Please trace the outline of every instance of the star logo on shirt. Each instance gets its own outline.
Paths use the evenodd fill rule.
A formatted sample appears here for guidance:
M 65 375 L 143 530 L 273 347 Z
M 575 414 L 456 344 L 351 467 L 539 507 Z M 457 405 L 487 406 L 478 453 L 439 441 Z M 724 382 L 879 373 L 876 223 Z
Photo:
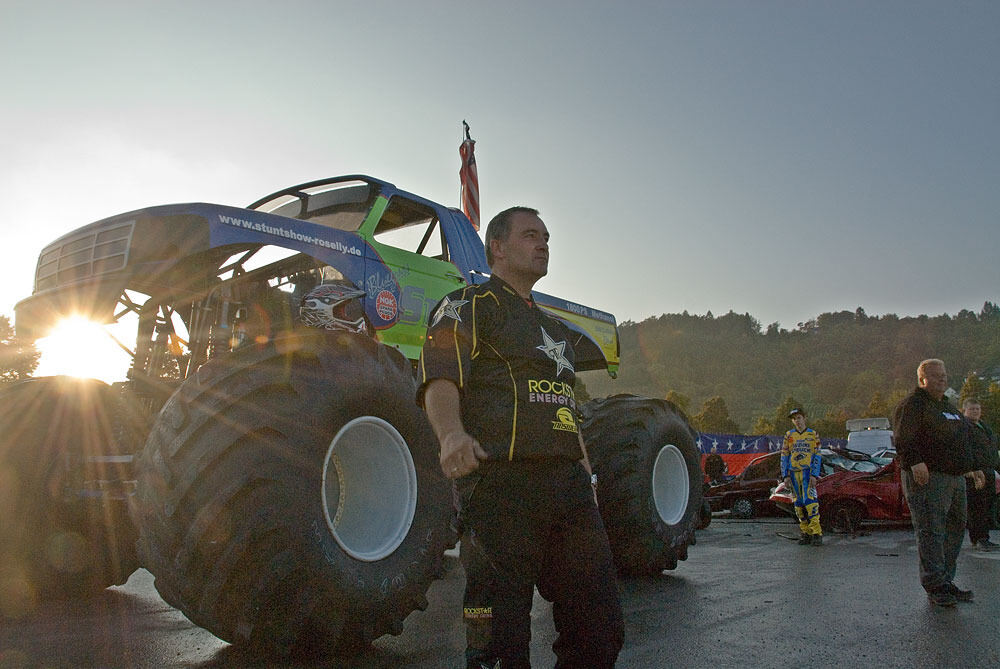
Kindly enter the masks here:
M 553 340 L 544 328 L 540 328 L 542 333 L 543 345 L 535 347 L 542 351 L 551 359 L 556 363 L 557 367 L 556 376 L 558 376 L 565 368 L 574 373 L 573 367 L 564 355 L 566 345 L 566 341 L 557 342 Z
M 461 322 L 461 318 L 459 312 L 460 307 L 467 304 L 468 300 L 452 300 L 446 296 L 441 303 L 434 315 L 431 323 L 431 327 L 435 326 L 444 317 L 448 317 L 454 320 Z

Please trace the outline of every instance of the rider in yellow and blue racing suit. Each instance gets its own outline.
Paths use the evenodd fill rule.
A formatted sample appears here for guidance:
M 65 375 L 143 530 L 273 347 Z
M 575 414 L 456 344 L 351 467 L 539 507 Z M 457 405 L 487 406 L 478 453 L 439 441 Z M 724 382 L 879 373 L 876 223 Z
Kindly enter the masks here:
M 822 462 L 820 452 L 820 440 L 818 434 L 811 428 L 806 427 L 805 412 L 800 408 L 795 408 L 788 414 L 795 427 L 787 431 L 784 437 L 780 457 L 781 475 L 787 485 L 793 490 L 796 499 L 794 506 L 800 529 L 799 545 L 823 545 L 819 513 L 819 507 L 816 489 L 816 480 L 821 474 Z

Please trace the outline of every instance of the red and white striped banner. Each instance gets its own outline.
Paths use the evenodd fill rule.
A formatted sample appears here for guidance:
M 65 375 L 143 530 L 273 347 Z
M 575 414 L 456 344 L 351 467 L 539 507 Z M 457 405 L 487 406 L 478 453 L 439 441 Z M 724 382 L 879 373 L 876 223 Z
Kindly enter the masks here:
M 468 124 L 464 121 L 465 138 L 460 145 L 459 150 L 461 159 L 460 178 L 461 189 L 460 190 L 461 208 L 477 231 L 480 227 L 480 209 L 478 175 L 474 151 L 476 142 L 470 137 Z

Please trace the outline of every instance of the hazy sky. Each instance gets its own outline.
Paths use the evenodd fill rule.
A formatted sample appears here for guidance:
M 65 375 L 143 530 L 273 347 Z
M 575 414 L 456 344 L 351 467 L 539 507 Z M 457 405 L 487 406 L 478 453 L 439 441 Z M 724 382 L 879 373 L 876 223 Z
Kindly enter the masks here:
M 552 234 L 552 263 L 538 289 L 613 312 L 620 321 L 673 312 L 748 312 L 762 322 L 791 327 L 822 312 L 862 307 L 870 314 L 950 314 L 1000 299 L 1000 3 L 947 1 L 532 2 L 64 2 L 0 0 L 0 226 L 3 242 L 0 314 L 12 315 L 14 302 L 30 294 L 35 261 L 42 245 L 90 221 L 144 206 L 191 200 L 243 205 L 282 187 L 335 174 L 367 173 L 444 204 L 457 205 L 461 120 L 469 121 L 477 148 L 484 220 L 513 203 L 538 207 Z

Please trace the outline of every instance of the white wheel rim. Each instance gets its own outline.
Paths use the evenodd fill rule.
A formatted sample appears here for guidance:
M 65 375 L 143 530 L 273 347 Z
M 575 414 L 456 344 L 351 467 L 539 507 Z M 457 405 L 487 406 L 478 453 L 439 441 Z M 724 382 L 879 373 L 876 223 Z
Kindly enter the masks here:
M 373 416 L 363 416 L 351 420 L 340 429 L 329 446 L 323 465 L 322 490 L 323 509 L 328 529 L 341 548 L 353 558 L 364 561 L 376 561 L 391 555 L 402 542 L 410 529 L 416 511 L 417 487 L 416 469 L 405 440 L 389 422 Z
M 652 494 L 656 511 L 663 523 L 673 525 L 680 523 L 684 517 L 690 493 L 690 486 L 686 462 L 680 450 L 674 444 L 667 444 L 661 448 L 654 462 L 652 473 Z

